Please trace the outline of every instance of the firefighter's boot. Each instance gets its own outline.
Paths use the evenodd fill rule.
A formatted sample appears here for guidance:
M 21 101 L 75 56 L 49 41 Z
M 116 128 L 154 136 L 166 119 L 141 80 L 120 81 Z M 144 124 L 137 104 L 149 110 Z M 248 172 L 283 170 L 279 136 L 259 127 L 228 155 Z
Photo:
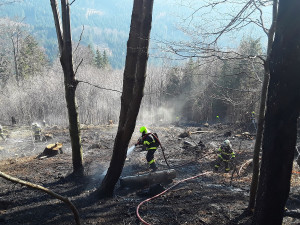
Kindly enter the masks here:
M 151 165 L 150 163 L 150 168 L 154 171 L 158 170 L 157 169 L 157 167 L 154 161 Z

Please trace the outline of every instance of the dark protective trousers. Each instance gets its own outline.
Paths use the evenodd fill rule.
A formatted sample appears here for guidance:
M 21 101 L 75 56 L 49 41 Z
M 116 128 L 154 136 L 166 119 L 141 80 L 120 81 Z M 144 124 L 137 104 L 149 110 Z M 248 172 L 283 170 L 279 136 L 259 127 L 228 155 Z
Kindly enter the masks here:
M 218 157 L 215 163 L 215 169 L 217 170 L 220 166 L 222 162 L 224 163 L 225 167 L 225 172 L 228 172 L 230 169 L 229 165 L 230 157 L 227 155 L 222 154 L 218 155 Z
M 154 154 L 156 150 L 157 149 L 149 149 L 147 152 L 146 158 L 147 162 L 151 165 L 153 162 L 154 164 Z

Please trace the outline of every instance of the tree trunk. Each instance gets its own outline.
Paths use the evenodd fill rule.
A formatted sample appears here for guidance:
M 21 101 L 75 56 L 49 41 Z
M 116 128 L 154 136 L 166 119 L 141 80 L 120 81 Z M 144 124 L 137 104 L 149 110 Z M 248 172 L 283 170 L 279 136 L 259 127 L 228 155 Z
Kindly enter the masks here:
M 263 138 L 263 150 L 261 170 L 257 195 L 253 224 L 264 225 L 277 225 L 282 224 L 283 214 L 290 188 L 290 181 L 297 135 L 297 120 L 299 115 L 300 101 L 299 91 L 300 87 L 300 26 L 300 16 L 299 11 L 300 5 L 300 1 L 286 0 L 280 0 L 279 5 L 276 33 L 270 59 L 270 80 L 268 94 L 267 107 L 265 121 L 265 128 Z
M 143 91 L 145 83 L 148 54 L 148 50 L 152 18 L 153 0 L 134 0 L 129 39 L 127 43 L 127 53 L 124 73 L 123 86 L 123 92 L 121 98 L 121 107 L 118 131 L 117 134 L 114 145 L 113 154 L 108 171 L 98 191 L 100 196 L 111 197 L 113 194 L 114 188 L 121 174 L 125 162 L 128 145 L 135 127 L 137 117 L 143 95 Z
M 263 134 L 264 123 L 265 115 L 265 111 L 267 95 L 268 86 L 269 82 L 270 72 L 269 68 L 270 54 L 273 42 L 276 26 L 278 0 L 273 0 L 273 17 L 271 27 L 268 34 L 268 40 L 267 57 L 265 62 L 264 63 L 264 80 L 263 82 L 260 103 L 260 107 L 258 121 L 256 140 L 255 143 L 253 157 L 253 172 L 250 190 L 250 195 L 248 209 L 251 210 L 254 208 L 259 176 L 259 156 L 261 145 Z
M 61 26 L 60 26 L 58 9 L 56 0 L 50 0 L 55 24 L 58 42 L 61 58 L 60 56 L 60 60 L 63 70 L 64 74 L 65 94 L 68 112 L 69 122 L 69 130 L 71 141 L 72 150 L 73 172 L 78 173 L 83 173 L 83 167 L 82 150 L 80 134 L 80 126 L 76 101 L 75 95 L 76 89 L 78 82 L 75 78 L 75 75 L 73 67 L 72 52 L 71 30 L 70 25 L 70 10 L 68 0 L 61 0 L 62 16 L 62 23 L 63 33 L 61 30 Z

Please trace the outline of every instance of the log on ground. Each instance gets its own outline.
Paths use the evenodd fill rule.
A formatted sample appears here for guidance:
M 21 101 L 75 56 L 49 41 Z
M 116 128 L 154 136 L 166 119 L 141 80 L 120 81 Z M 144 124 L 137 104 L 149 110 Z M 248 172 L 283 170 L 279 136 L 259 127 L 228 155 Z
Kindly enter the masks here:
M 176 178 L 176 171 L 173 169 L 169 169 L 171 170 L 157 171 L 141 175 L 133 176 L 129 176 L 120 178 L 120 183 L 121 187 L 141 188 L 155 184 L 164 184 L 172 182 L 173 179 Z

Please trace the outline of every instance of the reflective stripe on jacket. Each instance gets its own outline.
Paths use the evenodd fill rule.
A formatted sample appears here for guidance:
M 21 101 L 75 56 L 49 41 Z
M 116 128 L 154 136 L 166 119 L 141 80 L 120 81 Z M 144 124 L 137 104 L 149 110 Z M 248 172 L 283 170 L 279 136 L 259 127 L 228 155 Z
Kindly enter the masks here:
M 146 147 L 146 150 L 151 150 L 151 149 L 155 150 L 154 149 L 156 150 L 157 148 L 155 143 L 155 139 L 150 135 L 147 135 L 143 141 L 143 145 L 147 146 Z

